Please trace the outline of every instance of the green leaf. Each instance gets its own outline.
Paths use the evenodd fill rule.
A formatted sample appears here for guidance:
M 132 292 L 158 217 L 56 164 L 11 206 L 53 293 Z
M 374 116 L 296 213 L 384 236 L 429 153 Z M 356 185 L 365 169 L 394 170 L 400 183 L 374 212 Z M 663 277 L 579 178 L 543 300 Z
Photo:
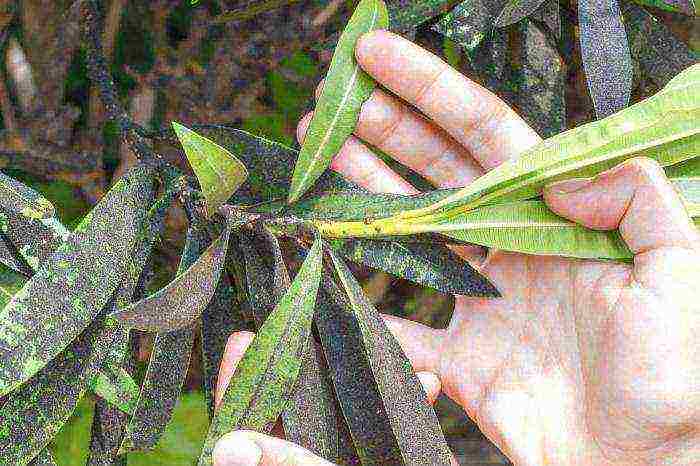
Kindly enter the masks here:
M 236 368 L 235 373 L 224 394 L 223 400 L 212 421 L 198 465 L 212 465 L 212 452 L 217 441 L 226 433 L 234 429 L 245 428 L 268 432 L 287 404 L 301 365 L 300 355 L 308 341 L 321 272 L 322 260 L 321 240 L 317 237 L 307 257 L 290 287 L 258 332 Z
M 617 0 L 578 0 L 579 34 L 582 59 L 589 90 L 598 118 L 602 118 L 625 108 L 628 104 L 631 92 L 633 75 L 631 58 L 625 29 Z
M 283 428 L 287 439 L 310 450 L 317 455 L 335 463 L 339 462 L 353 450 L 352 441 L 340 428 L 344 422 L 336 404 L 332 385 L 324 374 L 324 366 L 321 349 L 313 337 L 309 337 L 308 343 L 300 354 L 301 368 L 289 402 L 282 414 Z M 240 246 L 244 258 L 249 301 L 256 324 L 256 331 L 261 327 L 282 297 L 288 291 L 290 281 L 277 238 L 266 230 L 251 232 L 242 232 L 240 238 Z
M 474 270 L 471 265 L 442 245 L 436 244 L 406 243 L 381 239 L 377 240 L 358 238 L 341 240 L 333 240 L 329 242 L 332 248 L 340 254 L 351 260 L 408 280 L 423 286 L 427 286 L 447 294 L 499 297 L 497 289 L 484 277 Z
M 30 378 L 70 344 L 90 323 L 104 307 L 122 281 L 139 232 L 145 219 L 147 208 L 153 196 L 152 170 L 139 165 L 118 182 L 38 271 L 0 312 L 0 396 L 8 393 Z
M 248 175 L 246 168 L 236 157 L 223 147 L 176 122 L 172 122 L 172 126 L 199 181 L 207 206 L 207 215 L 211 216 L 224 204 L 246 179 Z
M 416 217 L 440 210 L 444 212 L 451 209 L 463 211 L 487 204 L 527 199 L 538 196 L 544 185 L 558 180 L 592 176 L 633 157 L 642 156 L 653 158 L 663 166 L 669 166 L 695 157 L 700 150 L 700 126 L 696 123 L 700 117 L 700 72 L 700 65 L 695 65 L 670 82 L 661 92 L 605 119 L 578 127 L 550 138 L 533 147 L 517 158 L 504 163 L 476 180 L 455 194 L 429 207 L 404 214 L 405 218 Z
M 129 415 L 133 413 L 139 393 L 139 387 L 125 369 L 112 367 L 107 370 L 103 369 L 91 380 L 89 388 L 98 396 L 123 412 Z
M 505 27 L 513 24 L 532 14 L 543 4 L 545 0 L 508 0 L 508 1 L 501 12 L 496 19 L 494 23 L 496 27 Z
M 403 35 L 408 34 L 412 34 L 418 26 L 447 11 L 460 0 L 394 0 L 388 3 L 389 22 L 391 30 Z
M 0 264 L 0 307 L 4 307 L 21 288 L 23 287 L 27 280 L 24 276 Z
M 454 41 L 468 52 L 473 52 L 490 36 L 497 16 L 504 6 L 506 0 L 464 0 L 439 20 L 433 27 L 435 31 Z
M 338 276 L 347 294 L 348 300 L 340 299 L 335 292 L 335 316 L 329 308 L 319 309 L 317 322 L 340 402 L 348 422 L 363 464 L 402 465 L 408 463 L 418 465 L 450 465 L 452 455 L 447 445 L 438 420 L 410 363 L 377 311 L 372 305 L 343 261 L 329 251 Z M 324 289 L 333 288 L 329 283 L 324 282 Z M 352 356 L 345 354 L 348 350 L 357 353 Z
M 232 224 L 228 222 L 220 235 L 187 269 L 178 274 L 176 278 L 163 288 L 153 295 L 116 312 L 109 315 L 123 326 L 149 332 L 173 331 L 192 324 L 195 319 L 199 318 L 211 299 L 218 283 L 225 260 Z
M 368 98 L 375 87 L 375 81 L 365 73 L 356 62 L 354 52 L 356 43 L 360 36 L 369 31 L 377 29 L 385 29 L 388 25 L 388 16 L 385 4 L 382 0 L 361 0 L 339 40 L 315 111 L 295 166 L 288 198 L 290 204 L 298 200 L 316 181 L 328 167 L 332 158 L 340 149 L 348 137 L 354 130 L 362 103 Z
M 39 453 L 39 455 L 35 458 L 31 464 L 33 466 L 58 466 L 51 452 L 48 447 Z

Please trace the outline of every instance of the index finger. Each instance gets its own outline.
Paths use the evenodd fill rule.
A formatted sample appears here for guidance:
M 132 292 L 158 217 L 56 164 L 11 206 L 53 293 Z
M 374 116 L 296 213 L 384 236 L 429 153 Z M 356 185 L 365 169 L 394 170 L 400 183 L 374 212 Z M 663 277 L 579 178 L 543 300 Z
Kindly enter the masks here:
M 491 169 L 540 141 L 539 136 L 504 102 L 489 91 L 465 77 L 438 57 L 415 44 L 393 33 L 379 30 L 364 34 L 357 43 L 356 54 L 358 62 L 363 69 L 388 89 L 420 110 L 464 146 L 485 170 Z

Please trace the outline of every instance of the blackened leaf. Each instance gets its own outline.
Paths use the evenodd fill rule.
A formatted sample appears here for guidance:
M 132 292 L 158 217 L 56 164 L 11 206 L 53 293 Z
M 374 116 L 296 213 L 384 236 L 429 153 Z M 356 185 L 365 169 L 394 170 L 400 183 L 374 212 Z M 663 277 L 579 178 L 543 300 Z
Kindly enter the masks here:
M 357 238 L 341 240 L 332 240 L 328 243 L 339 253 L 352 260 L 414 282 L 420 285 L 431 287 L 444 293 L 473 296 L 499 296 L 498 291 L 486 278 L 482 276 L 465 261 L 444 246 Z
M 226 226 L 218 238 L 185 270 L 178 274 L 176 278 L 165 287 L 153 295 L 116 312 L 109 316 L 124 326 L 144 331 L 156 332 L 173 331 L 190 325 L 200 316 L 210 301 L 216 289 L 224 263 L 231 230 L 230 226 Z
M 473 52 L 491 33 L 496 18 L 503 8 L 506 0 L 465 0 L 454 8 L 433 26 L 434 30 L 455 42 L 468 52 Z
M 495 26 L 499 27 L 503 27 L 511 25 L 530 15 L 534 12 L 543 4 L 545 0 L 509 0 L 495 21 Z
M 307 257 L 290 287 L 258 332 L 239 363 L 212 422 L 199 461 L 199 466 L 212 465 L 212 454 L 215 444 L 225 433 L 238 428 L 245 428 L 268 432 L 288 402 L 301 365 L 300 355 L 308 341 L 321 272 L 322 251 L 320 238 L 317 237 Z
M 297 151 L 285 145 L 259 137 L 238 129 L 212 125 L 197 125 L 197 131 L 239 157 L 249 170 L 249 177 L 233 195 L 232 200 L 233 204 L 255 204 L 285 199 L 290 186 L 290 167 L 293 167 L 298 155 Z M 313 192 L 322 192 L 328 190 L 351 189 L 355 186 L 333 171 L 327 170 L 319 179 L 314 188 Z
M 24 466 L 41 452 L 69 418 L 86 389 L 93 375 L 101 365 L 107 352 L 101 349 L 111 346 L 115 332 L 105 328 L 99 321 L 95 321 L 73 342 L 67 350 L 61 353 L 44 369 L 4 399 L 4 403 L 0 407 L 0 465 Z
M 333 389 L 328 378 L 324 377 L 321 350 L 314 338 L 310 337 L 307 345 L 301 353 L 301 368 L 290 401 L 282 414 L 283 427 L 287 439 L 312 451 L 319 456 L 335 463 L 344 460 L 353 449 L 351 440 L 341 429 L 343 420 L 335 402 Z M 261 327 L 289 287 L 290 281 L 277 238 L 266 230 L 253 232 L 242 232 L 240 246 L 244 258 L 249 300 L 256 324 L 256 331 Z
M 90 389 L 98 396 L 103 399 L 111 405 L 119 409 L 126 414 L 132 414 L 134 410 L 139 393 L 139 388 L 131 376 L 122 367 L 111 367 L 109 368 L 100 370 L 96 377 L 93 378 L 90 383 Z
M 23 287 L 27 280 L 24 276 L 7 267 L 0 265 L 0 308 L 5 306 L 19 290 Z
M 530 15 L 531 19 L 544 23 L 558 40 L 561 36 L 561 18 L 559 0 L 545 0 L 541 5 L 539 9 L 534 12 Z
M 355 45 L 360 36 L 375 29 L 385 29 L 388 24 L 387 10 L 383 0 L 361 0 L 338 41 L 323 87 L 296 162 L 288 195 L 288 203 L 292 204 L 311 188 L 321 175 L 329 167 L 331 160 L 354 130 L 362 104 L 370 96 L 377 83 L 361 69 L 355 58 Z
M 51 452 L 48 447 L 39 453 L 39 455 L 35 458 L 31 464 L 31 466 L 58 466 Z
M 203 136 L 173 121 L 172 126 L 199 181 L 206 203 L 208 216 L 212 216 L 231 196 L 241 185 L 248 176 L 246 168 L 234 155 L 223 147 Z
M 390 0 L 387 5 L 389 13 L 389 26 L 392 31 L 402 34 L 412 33 L 416 27 L 445 12 L 460 0 Z
M 136 238 L 145 218 L 147 209 L 153 194 L 152 170 L 139 165 L 121 179 L 86 217 L 70 236 L 0 312 L 0 396 L 10 392 L 38 372 L 84 330 L 106 304 L 123 279 Z
M 658 87 L 664 87 L 674 76 L 699 61 L 687 45 L 674 36 L 672 32 L 661 22 L 642 8 L 630 2 L 624 2 L 622 7 L 632 57 L 639 63 L 643 74 L 650 78 Z
M 550 44 L 543 30 L 531 20 L 525 20 L 518 27 L 521 39 L 517 57 L 518 69 L 513 71 L 518 84 L 517 89 L 517 100 L 521 116 L 543 137 L 549 137 L 566 130 L 565 93 L 565 78 L 566 71 L 564 64 L 555 47 Z
M 602 119 L 628 106 L 632 85 L 633 69 L 625 30 L 617 0 L 578 0 L 578 11 L 581 53 L 588 86 L 598 119 Z
M 127 460 L 126 455 L 118 456 L 117 450 L 120 445 L 126 423 L 128 419 L 128 415 L 114 406 L 109 404 L 103 399 L 98 398 L 95 402 L 90 443 L 90 448 L 87 466 L 127 466 Z
M 697 16 L 700 12 L 700 7 L 696 0 L 637 0 L 637 2 L 643 4 L 669 11 L 677 12 Z
M 137 404 L 120 449 L 120 453 L 131 451 L 146 450 L 154 448 L 170 420 L 188 369 L 194 338 L 193 325 L 171 332 L 157 333 Z M 191 226 L 188 230 L 184 249 L 178 269 L 178 274 L 189 268 L 206 248 L 208 235 L 204 229 Z
M 338 275 L 347 293 L 347 297 L 341 295 L 330 280 L 324 282 L 324 291 L 329 292 L 334 304 L 318 312 L 317 323 L 337 393 L 363 464 L 400 465 L 450 465 L 451 453 L 445 441 L 440 425 L 421 385 L 399 345 L 388 330 L 382 318 L 363 293 L 361 288 L 342 260 L 329 251 Z
M 201 324 L 201 341 L 203 388 L 205 395 L 210 420 L 214 412 L 214 392 L 219 371 L 228 338 L 234 331 L 244 329 L 245 320 L 241 305 L 238 300 L 238 292 L 228 274 L 223 274 L 218 284 L 215 292 L 209 304 L 202 315 Z M 232 240 L 227 255 L 227 261 L 232 261 L 231 256 L 237 257 L 237 251 L 232 250 L 237 246 Z
M 53 206 L 48 200 L 32 189 L 20 182 L 12 178 L 0 173 L 0 211 L 13 211 L 18 212 L 27 217 L 38 219 L 50 218 L 55 216 L 55 211 Z

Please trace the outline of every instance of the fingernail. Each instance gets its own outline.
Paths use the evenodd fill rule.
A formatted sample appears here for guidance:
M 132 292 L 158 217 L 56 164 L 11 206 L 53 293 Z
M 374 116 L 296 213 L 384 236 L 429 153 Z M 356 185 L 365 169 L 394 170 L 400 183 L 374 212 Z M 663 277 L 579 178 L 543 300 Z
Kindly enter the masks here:
M 568 194 L 576 192 L 585 188 L 591 184 L 593 180 L 591 179 L 572 179 L 554 183 L 548 186 L 548 190 L 555 194 Z
M 224 437 L 216 444 L 213 455 L 214 462 L 214 466 L 258 466 L 261 462 L 262 456 L 262 452 L 258 445 L 243 435 L 231 434 Z

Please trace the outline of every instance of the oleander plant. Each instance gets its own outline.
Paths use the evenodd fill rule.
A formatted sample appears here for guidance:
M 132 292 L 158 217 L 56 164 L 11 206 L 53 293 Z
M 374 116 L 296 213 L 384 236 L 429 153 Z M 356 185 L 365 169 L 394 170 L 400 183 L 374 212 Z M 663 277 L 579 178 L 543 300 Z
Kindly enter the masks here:
M 279 421 L 289 439 L 340 465 L 450 465 L 451 454 L 437 417 L 407 359 L 348 265 L 352 261 L 448 294 L 498 298 L 500 291 L 451 248 L 466 244 L 522 253 L 629 262 L 633 256 L 617 231 L 592 231 L 551 213 L 540 197 L 544 185 L 568 178 L 591 177 L 630 158 L 644 156 L 658 161 L 683 197 L 689 214 L 700 226 L 700 64 L 689 46 L 673 36 L 649 11 L 692 16 L 698 12 L 692 0 L 619 2 L 612 0 L 580 0 L 576 6 L 554 0 L 399 0 L 386 6 L 382 0 L 359 0 L 340 35 L 332 35 L 319 48 L 334 51 L 306 138 L 299 149 L 241 129 L 226 121 L 203 121 L 196 117 L 168 120 L 161 130 L 146 129 L 125 112 L 101 44 L 109 10 L 99 0 L 80 0 L 67 7 L 56 37 L 76 36 L 82 41 L 81 56 L 105 118 L 133 156 L 132 162 L 74 226 L 61 223 L 54 205 L 35 189 L 4 173 L 0 178 L 0 465 L 57 465 L 50 444 L 88 393 L 97 398 L 88 465 L 125 465 L 131 453 L 155 448 L 171 419 L 193 354 L 201 355 L 202 385 L 209 425 L 197 464 L 211 466 L 213 446 L 224 433 L 243 428 L 269 433 Z M 391 29 L 411 37 L 442 33 L 447 58 L 508 98 L 547 139 L 462 188 L 432 190 L 410 196 L 371 193 L 329 170 L 331 160 L 354 130 L 361 106 L 377 85 L 354 61 L 354 45 L 362 34 L 375 29 Z M 577 46 L 596 120 L 566 130 L 564 51 Z M 293 8 L 284 2 L 263 1 L 224 11 L 207 11 L 198 38 L 215 44 L 231 25 L 261 20 L 274 8 Z M 148 286 L 159 266 L 153 256 L 174 210 L 184 212 L 185 238 L 176 273 L 155 290 Z M 215 410 L 213 392 L 228 335 L 246 328 L 256 332 Z M 55 135 L 44 119 L 45 137 L 17 128 L 38 115 L 24 111 L 10 129 L 4 105 L 5 130 L 56 149 Z M 134 335 L 153 334 L 153 345 L 144 374 L 134 374 Z M 81 160 L 58 160 L 41 166 L 55 176 Z M 14 169 L 19 149 L 1 152 L 0 168 Z M 53 111 L 53 120 L 68 110 L 43 103 L 35 111 Z M 195 80 L 217 71 L 189 64 Z M 183 3 L 176 8 L 210 9 L 203 1 Z M 565 36 L 575 23 L 579 43 Z M 44 152 L 29 148 L 23 163 Z M 649 95 L 633 97 L 642 81 Z

